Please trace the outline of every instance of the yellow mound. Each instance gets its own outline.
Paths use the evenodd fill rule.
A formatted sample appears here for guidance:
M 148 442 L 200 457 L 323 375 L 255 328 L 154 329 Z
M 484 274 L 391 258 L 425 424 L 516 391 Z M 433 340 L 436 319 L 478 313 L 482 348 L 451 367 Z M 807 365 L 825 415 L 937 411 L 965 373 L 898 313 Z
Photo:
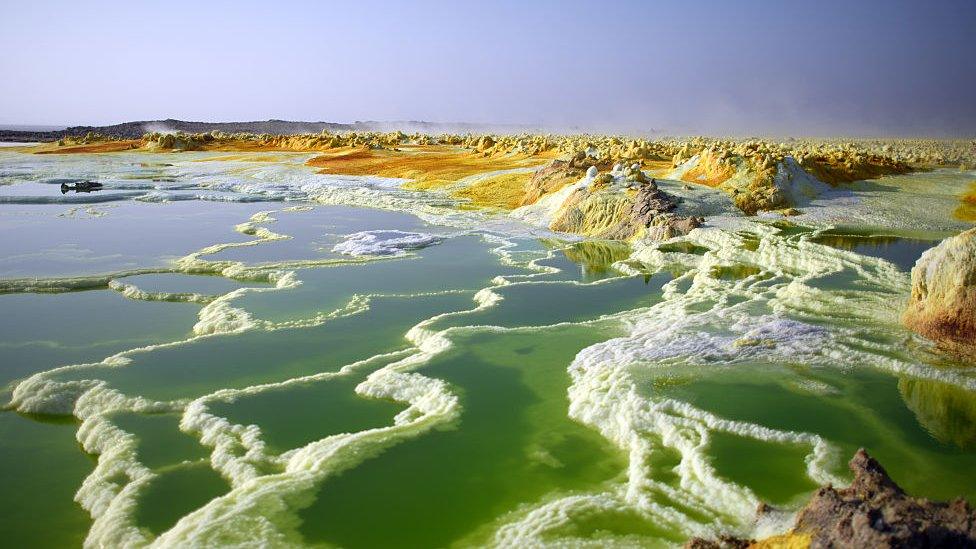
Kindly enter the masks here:
M 651 177 L 664 177 L 672 168 L 672 162 L 669 160 L 645 160 L 643 163 L 642 169 L 648 173 Z
M 469 199 L 473 205 L 484 207 L 491 207 L 511 210 L 519 206 L 525 193 L 526 184 L 532 179 L 533 172 L 505 174 L 484 179 L 453 193 L 456 197 Z
M 248 154 L 234 154 L 196 159 L 192 162 L 236 161 L 247 162 L 279 162 L 288 159 L 286 152 L 281 154 L 264 154 L 260 155 Z
M 140 140 L 122 140 L 120 141 L 109 141 L 97 143 L 51 148 L 47 146 L 40 150 L 34 150 L 35 154 L 74 154 L 95 153 L 116 152 L 130 150 L 139 148 Z
M 352 175 L 370 175 L 414 180 L 406 187 L 417 189 L 429 189 L 443 187 L 466 177 L 486 172 L 541 165 L 541 160 L 525 156 L 489 157 L 470 152 L 460 147 L 440 145 L 422 145 L 410 147 L 403 147 L 399 150 L 357 148 L 353 149 L 345 148 L 339 151 L 325 153 L 308 161 L 307 165 L 321 168 L 321 173 Z
M 277 151 L 288 152 L 307 152 L 309 149 L 298 146 L 290 146 L 274 143 L 266 143 L 242 140 L 230 140 L 218 142 L 209 143 L 199 146 L 199 150 L 223 152 L 273 152 Z
M 633 198 L 624 193 L 602 192 L 593 193 L 581 188 L 568 198 L 556 214 L 550 226 L 552 230 L 608 239 L 623 240 L 632 238 L 640 229 L 632 223 Z
M 732 165 L 722 162 L 720 157 L 713 154 L 706 153 L 702 153 L 696 166 L 685 173 L 681 178 L 683 181 L 701 184 L 713 187 L 719 186 L 735 174 L 735 169 Z
M 882 156 L 853 156 L 845 157 L 838 155 L 822 155 L 815 157 L 808 158 L 802 163 L 804 169 L 810 172 L 818 179 L 831 185 L 835 185 L 861 180 L 874 179 L 886 175 L 907 173 L 913 170 L 908 164 L 896 162 Z
M 525 187 L 523 196 L 519 203 L 520 207 L 533 204 L 545 195 L 556 192 L 565 186 L 579 180 L 583 175 L 585 170 L 573 166 L 571 162 L 555 160 L 536 171 Z

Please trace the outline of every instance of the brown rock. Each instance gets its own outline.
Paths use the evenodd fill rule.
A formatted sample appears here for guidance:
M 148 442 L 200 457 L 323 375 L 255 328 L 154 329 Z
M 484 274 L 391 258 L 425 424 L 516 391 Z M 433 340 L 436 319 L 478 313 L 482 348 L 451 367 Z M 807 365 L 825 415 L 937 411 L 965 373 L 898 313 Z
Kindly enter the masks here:
M 792 531 L 785 535 L 758 541 L 724 537 L 712 541 L 695 538 L 687 543 L 685 547 L 708 548 L 781 546 L 785 544 L 799 544 L 817 548 L 824 547 L 976 547 L 976 514 L 965 500 L 959 499 L 948 503 L 931 501 L 907 495 L 888 475 L 882 466 L 861 448 L 848 464 L 855 477 L 849 488 L 838 489 L 828 486 L 820 488 L 798 514 Z M 758 514 L 768 513 L 769 507 L 761 504 Z
M 754 540 L 748 540 L 727 536 L 722 536 L 715 540 L 708 540 L 701 538 L 694 538 L 688 541 L 684 546 L 685 549 L 744 549 L 755 543 Z
M 965 500 L 959 499 L 950 503 L 934 502 L 909 496 L 890 478 L 882 466 L 861 448 L 849 463 L 855 478 L 848 488 L 838 490 L 830 486 L 819 489 L 797 517 L 794 530 L 810 534 L 813 547 L 976 547 L 976 515 Z
M 526 192 L 519 205 L 523 206 L 533 204 L 546 194 L 558 191 L 566 185 L 577 181 L 583 177 L 586 168 L 575 167 L 568 161 L 554 160 L 547 165 L 535 172 L 532 178 L 526 185 Z
M 655 217 L 660 214 L 670 212 L 677 208 L 679 199 L 659 189 L 654 180 L 641 185 L 635 198 L 632 214 L 635 223 L 645 227 L 650 226 Z
M 653 179 L 646 183 L 642 184 L 635 198 L 631 214 L 635 226 L 646 228 L 645 236 L 655 240 L 665 240 L 678 236 L 685 235 L 703 223 L 705 219 L 698 217 L 682 217 L 673 213 L 679 203 L 680 199 L 659 189 Z
M 903 317 L 906 326 L 936 342 L 948 350 L 967 356 L 976 356 L 976 229 L 971 229 L 949 238 L 922 254 L 912 270 L 912 288 L 911 299 Z

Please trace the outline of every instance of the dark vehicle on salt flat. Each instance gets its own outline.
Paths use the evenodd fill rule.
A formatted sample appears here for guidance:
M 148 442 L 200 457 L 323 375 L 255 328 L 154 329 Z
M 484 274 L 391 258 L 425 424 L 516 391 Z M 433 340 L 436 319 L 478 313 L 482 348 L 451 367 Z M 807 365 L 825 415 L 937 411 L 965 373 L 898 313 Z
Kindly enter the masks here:
M 70 191 L 90 193 L 91 192 L 100 190 L 104 187 L 101 183 L 89 181 L 79 181 L 72 185 L 62 183 L 60 186 L 61 193 L 65 194 Z

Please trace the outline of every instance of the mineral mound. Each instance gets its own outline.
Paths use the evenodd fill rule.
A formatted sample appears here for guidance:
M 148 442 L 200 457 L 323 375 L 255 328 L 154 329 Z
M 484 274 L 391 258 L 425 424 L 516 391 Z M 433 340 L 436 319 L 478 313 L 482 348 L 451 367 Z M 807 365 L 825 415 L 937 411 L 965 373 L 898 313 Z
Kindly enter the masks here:
M 923 253 L 912 270 L 912 288 L 910 301 L 903 317 L 906 326 L 926 337 L 935 341 L 948 350 L 970 356 L 976 353 L 976 227 L 949 238 Z

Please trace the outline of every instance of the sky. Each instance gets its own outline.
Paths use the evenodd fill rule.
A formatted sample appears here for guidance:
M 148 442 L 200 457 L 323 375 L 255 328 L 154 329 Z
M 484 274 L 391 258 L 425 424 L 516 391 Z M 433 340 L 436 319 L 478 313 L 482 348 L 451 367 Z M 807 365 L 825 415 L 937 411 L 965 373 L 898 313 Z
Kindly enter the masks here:
M 348 122 L 359 120 L 406 120 L 519 124 L 600 132 L 733 135 L 976 136 L 976 0 L 720 1 L 505 1 L 269 1 L 63 2 L 0 0 L 0 124 L 100 125 L 135 120 L 166 119 L 229 121 L 276 119 Z

